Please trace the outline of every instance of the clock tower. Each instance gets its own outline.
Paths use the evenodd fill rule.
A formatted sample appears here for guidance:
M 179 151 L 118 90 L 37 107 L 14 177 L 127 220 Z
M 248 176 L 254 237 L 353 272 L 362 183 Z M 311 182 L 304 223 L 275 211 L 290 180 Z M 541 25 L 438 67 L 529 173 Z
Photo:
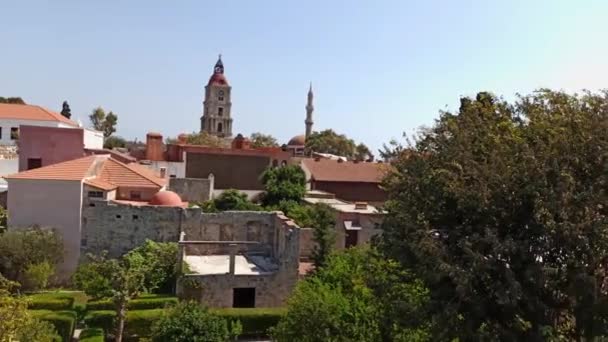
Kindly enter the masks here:
M 220 55 L 215 65 L 213 73 L 210 78 L 208 83 L 205 87 L 205 98 L 203 104 L 203 114 L 201 118 L 201 133 L 205 132 L 215 136 L 228 138 L 232 136 L 231 97 L 231 88 L 224 74 L 224 67 Z

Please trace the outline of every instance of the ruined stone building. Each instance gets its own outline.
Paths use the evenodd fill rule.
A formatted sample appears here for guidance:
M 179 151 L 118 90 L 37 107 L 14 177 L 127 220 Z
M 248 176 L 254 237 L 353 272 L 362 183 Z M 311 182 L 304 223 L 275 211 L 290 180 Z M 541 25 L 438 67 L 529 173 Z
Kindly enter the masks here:
M 110 257 L 117 257 L 144 243 L 146 239 L 162 242 L 179 242 L 181 259 L 188 268 L 182 271 L 187 274 L 177 285 L 178 297 L 193 299 L 212 307 L 267 307 L 282 306 L 293 289 L 298 278 L 299 252 L 299 227 L 285 216 L 275 212 L 252 212 L 240 211 L 216 213 L 204 213 L 198 208 L 183 208 L 179 198 L 166 198 L 155 205 L 143 205 L 139 206 L 97 199 L 94 206 L 86 207 L 83 212 L 83 231 L 82 253 L 108 252 Z

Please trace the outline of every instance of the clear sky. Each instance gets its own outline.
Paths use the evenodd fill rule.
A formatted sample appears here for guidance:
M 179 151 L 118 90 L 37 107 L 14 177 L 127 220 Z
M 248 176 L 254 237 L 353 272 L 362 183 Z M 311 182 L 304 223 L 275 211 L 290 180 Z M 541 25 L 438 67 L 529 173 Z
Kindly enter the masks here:
M 433 123 L 440 109 L 457 109 L 459 97 L 485 90 L 511 98 L 518 92 L 526 93 L 540 87 L 570 90 L 605 88 L 608 81 L 608 1 L 487 1 L 404 1 L 357 0 L 193 1 L 59 1 L 4 1 L 0 4 L 0 66 L 0 96 L 22 96 L 28 103 L 37 104 L 59 111 L 63 100 L 69 100 L 73 116 L 84 121 L 95 106 L 118 113 L 118 135 L 143 140 L 147 131 L 158 131 L 167 137 L 199 129 L 204 87 L 210 76 L 218 53 L 222 53 L 227 77 L 233 88 L 233 133 L 249 134 L 258 131 L 274 135 L 282 142 L 304 131 L 306 93 L 311 80 L 315 91 L 314 130 L 332 128 L 376 149 L 391 138 Z

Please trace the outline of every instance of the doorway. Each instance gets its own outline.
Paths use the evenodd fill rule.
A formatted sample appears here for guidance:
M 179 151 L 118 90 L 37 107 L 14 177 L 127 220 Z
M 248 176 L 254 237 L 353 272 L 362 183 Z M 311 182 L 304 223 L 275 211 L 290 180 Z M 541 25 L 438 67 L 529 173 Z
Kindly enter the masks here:
M 347 248 L 357 246 L 358 242 L 358 231 L 356 230 L 346 230 L 345 241 L 345 248 Z
M 255 288 L 233 288 L 233 308 L 255 308 Z

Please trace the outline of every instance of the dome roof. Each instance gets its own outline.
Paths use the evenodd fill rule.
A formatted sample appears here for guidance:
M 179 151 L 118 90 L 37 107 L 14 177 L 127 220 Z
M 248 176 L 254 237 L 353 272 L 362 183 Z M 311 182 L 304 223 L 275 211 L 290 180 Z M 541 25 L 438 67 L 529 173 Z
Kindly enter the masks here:
M 170 191 L 159 191 L 150 200 L 149 204 L 153 205 L 164 206 L 183 206 L 183 203 L 179 195 L 174 192 Z
M 217 85 L 228 86 L 228 82 L 226 78 L 223 73 L 214 73 L 210 78 L 208 85 Z
M 295 136 L 291 139 L 289 141 L 287 145 L 290 146 L 304 146 L 305 144 L 305 139 L 306 141 L 305 135 L 298 135 L 296 136 Z

